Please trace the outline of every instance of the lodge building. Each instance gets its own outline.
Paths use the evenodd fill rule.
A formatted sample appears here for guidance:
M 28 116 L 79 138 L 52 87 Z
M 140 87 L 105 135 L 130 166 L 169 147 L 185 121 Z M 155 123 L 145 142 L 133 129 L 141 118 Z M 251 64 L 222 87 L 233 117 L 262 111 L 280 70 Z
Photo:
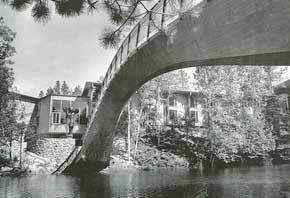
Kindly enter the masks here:
M 20 100 L 34 104 L 34 108 L 30 120 L 28 128 L 32 129 L 36 138 L 32 140 L 27 136 L 27 149 L 41 156 L 46 157 L 59 163 L 63 162 L 65 157 L 68 156 L 73 147 L 77 145 L 81 145 L 81 138 L 84 133 L 96 105 L 101 89 L 101 83 L 87 82 L 86 83 L 81 96 L 72 96 L 52 94 L 45 96 L 41 98 L 37 98 L 20 94 Z M 158 110 L 162 116 L 162 125 L 174 125 L 182 123 L 181 120 L 190 119 L 195 127 L 202 127 L 202 123 L 203 119 L 201 101 L 200 103 L 201 96 L 199 92 L 186 90 L 174 90 L 169 91 L 163 90 L 161 98 L 162 104 L 158 106 Z M 289 107 L 290 79 L 276 86 L 275 90 L 276 94 L 283 96 L 285 99 L 281 109 L 283 111 L 289 111 Z M 69 121 L 67 113 L 68 108 L 74 112 L 74 125 L 72 129 L 72 138 L 68 138 L 67 134 L 69 133 Z
M 96 104 L 98 96 L 100 93 L 101 83 L 86 82 L 83 92 L 81 96 L 76 96 L 52 94 L 39 98 L 34 98 L 35 106 L 30 121 L 30 127 L 33 128 L 37 137 L 48 138 L 64 138 L 69 133 L 67 109 L 71 109 L 76 112 L 74 118 L 74 124 L 72 132 L 73 138 L 80 139 L 85 131 L 89 120 L 92 114 Z M 170 125 L 178 123 L 182 119 L 186 117 L 192 119 L 195 126 L 202 126 L 202 108 L 198 101 L 199 93 L 197 92 L 185 90 L 175 90 L 173 91 L 163 91 L 162 96 L 162 103 L 159 109 L 162 116 L 162 125 Z

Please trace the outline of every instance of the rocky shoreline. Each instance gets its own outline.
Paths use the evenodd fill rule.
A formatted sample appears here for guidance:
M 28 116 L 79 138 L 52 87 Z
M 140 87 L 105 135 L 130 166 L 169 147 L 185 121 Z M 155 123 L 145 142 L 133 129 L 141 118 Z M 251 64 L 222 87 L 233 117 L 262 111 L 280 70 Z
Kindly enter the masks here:
M 18 167 L 14 168 L 4 167 L 0 170 L 0 177 L 15 177 L 24 176 L 28 175 L 28 173 L 26 169 L 22 169 Z
M 20 167 L 19 161 L 13 165 L 15 166 L 13 167 L 4 167 L 0 168 L 0 177 L 9 176 L 17 176 L 36 175 L 36 174 L 43 175 L 48 175 L 50 174 L 56 169 L 57 165 L 48 159 L 42 157 L 30 152 L 26 151 L 27 152 L 23 152 L 23 156 L 21 168 Z
M 159 168 L 188 168 L 189 166 L 189 162 L 184 158 L 176 155 L 168 151 L 164 150 L 160 150 L 156 148 L 140 142 L 139 147 L 137 152 L 132 154 L 132 155 L 129 162 L 128 157 L 128 155 L 123 148 L 123 150 L 121 150 L 115 151 L 111 157 L 110 166 L 107 168 L 112 169 L 128 169 L 135 168 L 147 171 L 147 170 L 151 170 Z M 117 146 L 121 146 L 119 145 L 114 145 Z

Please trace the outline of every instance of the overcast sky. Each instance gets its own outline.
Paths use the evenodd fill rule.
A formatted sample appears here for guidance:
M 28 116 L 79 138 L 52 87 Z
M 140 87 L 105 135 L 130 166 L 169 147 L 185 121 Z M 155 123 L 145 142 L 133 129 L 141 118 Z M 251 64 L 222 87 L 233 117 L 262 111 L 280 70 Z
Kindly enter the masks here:
M 13 67 L 15 74 L 15 85 L 21 93 L 34 96 L 38 96 L 40 90 L 46 91 L 49 86 L 53 86 L 56 80 L 66 81 L 71 88 L 79 84 L 82 88 L 86 81 L 97 81 L 101 75 L 104 75 L 115 53 L 115 50 L 107 50 L 102 47 L 98 39 L 102 30 L 109 24 L 105 13 L 96 13 L 93 15 L 85 15 L 77 17 L 68 18 L 64 18 L 57 15 L 53 15 L 47 24 L 38 23 L 34 21 L 29 10 L 22 12 L 16 12 L 7 6 L 0 4 L 0 16 L 3 16 L 7 25 L 13 29 L 17 34 L 14 45 L 16 47 L 17 53 L 14 58 L 15 63 Z M 284 77 L 289 79 L 289 70 Z
M 6 23 L 17 35 L 13 45 L 16 47 L 17 53 L 14 58 L 15 63 L 13 67 L 15 74 L 15 85 L 21 93 L 34 96 L 38 96 L 40 90 L 46 91 L 49 86 L 53 86 L 56 80 L 67 81 L 71 87 L 78 85 L 84 86 L 85 81 L 97 81 L 100 75 L 104 75 L 114 55 L 115 50 L 105 50 L 100 44 L 98 39 L 101 31 L 108 23 L 105 13 L 98 13 L 89 16 L 85 15 L 79 17 L 65 18 L 55 15 L 52 16 L 50 21 L 46 24 L 41 24 L 34 21 L 29 10 L 22 12 L 16 12 L 7 6 L 0 5 L 0 16 L 3 16 Z

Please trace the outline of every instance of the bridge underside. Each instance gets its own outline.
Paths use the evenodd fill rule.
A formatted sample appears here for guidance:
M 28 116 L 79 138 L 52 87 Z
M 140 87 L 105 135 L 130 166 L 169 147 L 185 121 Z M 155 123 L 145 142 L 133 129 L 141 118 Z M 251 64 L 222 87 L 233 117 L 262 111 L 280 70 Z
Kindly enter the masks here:
M 166 34 L 159 33 L 132 54 L 123 64 L 113 78 L 107 88 L 89 131 L 85 136 L 82 149 L 76 160 L 68 167 L 67 171 L 71 172 L 98 171 L 109 165 L 110 156 L 116 123 L 122 108 L 129 98 L 142 84 L 155 77 L 164 73 L 177 69 L 196 66 L 219 65 L 290 65 L 290 0 L 213 0 L 208 3 L 204 3 L 196 7 L 195 10 L 188 13 L 169 25 L 166 29 Z

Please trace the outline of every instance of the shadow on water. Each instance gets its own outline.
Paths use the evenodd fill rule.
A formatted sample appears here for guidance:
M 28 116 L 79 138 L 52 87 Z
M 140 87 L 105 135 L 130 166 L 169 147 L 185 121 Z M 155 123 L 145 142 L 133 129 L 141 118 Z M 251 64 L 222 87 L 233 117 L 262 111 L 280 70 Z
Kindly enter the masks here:
M 0 198 L 7 198 L 79 198 L 119 198 L 190 198 L 258 198 L 262 197 L 267 198 L 290 198 L 290 179 L 289 175 L 290 169 L 290 165 L 278 165 L 280 166 L 262 167 L 232 168 L 201 173 L 197 172 L 192 172 L 186 169 L 163 169 L 152 171 L 125 170 L 121 171 L 113 170 L 108 173 L 101 173 L 94 175 L 78 177 L 64 176 L 32 176 L 16 178 L 4 177 L 0 178 Z
M 80 178 L 80 196 L 83 197 L 96 197 L 96 195 L 99 197 L 112 197 L 111 189 L 110 184 L 110 179 L 109 175 L 101 174 L 99 174 L 95 176 L 87 176 L 89 177 L 84 176 Z

